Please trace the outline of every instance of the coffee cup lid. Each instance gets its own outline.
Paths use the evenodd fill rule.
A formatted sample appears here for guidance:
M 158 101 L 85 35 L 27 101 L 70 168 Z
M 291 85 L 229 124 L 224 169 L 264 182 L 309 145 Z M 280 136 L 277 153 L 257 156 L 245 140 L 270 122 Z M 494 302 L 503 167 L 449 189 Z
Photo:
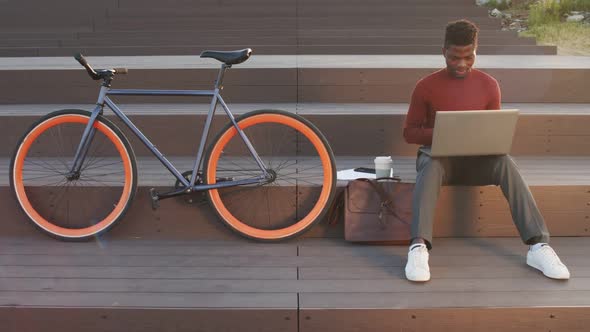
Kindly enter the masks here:
M 377 156 L 375 159 L 375 161 L 390 161 L 392 160 L 391 156 Z

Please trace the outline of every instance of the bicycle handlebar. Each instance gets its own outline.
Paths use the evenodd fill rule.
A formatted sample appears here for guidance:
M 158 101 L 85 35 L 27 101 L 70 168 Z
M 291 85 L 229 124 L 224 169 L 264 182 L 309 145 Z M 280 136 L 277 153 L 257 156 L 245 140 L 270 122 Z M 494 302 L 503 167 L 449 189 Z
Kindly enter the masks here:
M 101 78 L 88 63 L 84 56 L 80 53 L 79 53 L 74 56 L 74 57 L 86 70 L 93 80 L 98 80 Z
M 81 53 L 77 53 L 74 57 L 86 70 L 91 78 L 94 80 L 98 80 L 113 76 L 113 74 L 128 74 L 128 68 L 116 68 L 108 70 L 99 70 L 98 73 L 89 65 L 85 57 Z
M 128 74 L 128 69 L 126 68 L 113 68 L 113 69 L 115 72 L 115 74 L 124 74 L 122 75 Z

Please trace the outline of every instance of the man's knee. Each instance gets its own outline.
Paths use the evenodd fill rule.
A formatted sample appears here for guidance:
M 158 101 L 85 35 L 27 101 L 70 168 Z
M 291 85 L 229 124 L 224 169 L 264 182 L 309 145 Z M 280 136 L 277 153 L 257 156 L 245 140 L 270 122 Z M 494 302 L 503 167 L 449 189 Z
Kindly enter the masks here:
M 496 162 L 496 167 L 500 169 L 507 170 L 516 170 L 517 168 L 516 164 L 512 158 L 508 155 L 501 155 L 503 156 L 498 156 Z
M 495 161 L 494 174 L 495 182 L 499 183 L 501 179 L 515 173 L 519 172 L 516 164 L 512 158 L 508 155 L 504 155 L 502 156 L 498 156 Z
M 443 161 L 439 158 L 432 158 L 427 155 L 421 155 L 418 160 L 418 165 L 417 170 L 420 174 L 425 172 L 432 173 L 430 172 L 444 174 L 444 166 Z

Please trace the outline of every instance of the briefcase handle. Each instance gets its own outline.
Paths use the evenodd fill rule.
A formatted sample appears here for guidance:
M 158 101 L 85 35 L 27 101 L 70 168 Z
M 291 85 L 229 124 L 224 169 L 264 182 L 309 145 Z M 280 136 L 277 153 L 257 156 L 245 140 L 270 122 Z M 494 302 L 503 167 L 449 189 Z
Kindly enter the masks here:
M 343 209 L 344 205 L 344 191 L 341 191 L 335 198 L 332 204 L 328 209 L 327 216 L 328 224 L 335 225 L 340 219 L 342 214 L 341 210 Z M 399 218 L 399 217 L 395 211 L 391 211 L 391 207 L 384 205 L 387 200 L 387 196 L 383 190 L 377 185 L 374 184 L 381 180 L 392 180 L 397 182 L 401 182 L 401 178 L 397 177 L 384 177 L 375 179 L 360 178 L 356 180 L 359 180 L 369 182 L 373 184 L 373 186 L 379 195 L 382 201 L 382 207 L 388 208 L 395 216 Z
M 378 181 L 383 180 L 393 180 L 397 182 L 401 182 L 401 179 L 398 177 L 384 177 L 382 178 L 372 179 L 362 178 L 356 179 L 364 182 L 368 182 L 378 194 L 381 200 L 381 209 L 385 208 L 399 220 L 403 220 L 397 213 L 393 207 L 392 209 L 393 202 L 388 198 L 387 194 L 383 189 L 378 183 Z M 382 220 L 382 211 L 379 214 L 379 219 Z

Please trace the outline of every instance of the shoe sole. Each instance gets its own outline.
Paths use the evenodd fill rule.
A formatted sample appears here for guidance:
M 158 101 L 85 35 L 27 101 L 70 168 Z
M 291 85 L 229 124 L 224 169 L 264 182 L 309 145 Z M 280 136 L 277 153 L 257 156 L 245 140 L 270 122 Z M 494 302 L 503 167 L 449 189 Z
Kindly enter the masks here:
M 527 265 L 532 267 L 536 269 L 541 272 L 542 272 L 542 274 L 549 278 L 553 279 L 562 280 L 567 280 L 569 279 L 569 275 L 568 277 L 564 277 L 552 276 L 545 273 L 540 266 L 537 265 L 532 262 L 527 258 Z
M 425 282 L 430 280 L 430 276 L 427 277 L 429 278 L 423 279 L 412 279 L 408 278 L 407 273 L 406 274 L 406 279 L 413 282 Z

